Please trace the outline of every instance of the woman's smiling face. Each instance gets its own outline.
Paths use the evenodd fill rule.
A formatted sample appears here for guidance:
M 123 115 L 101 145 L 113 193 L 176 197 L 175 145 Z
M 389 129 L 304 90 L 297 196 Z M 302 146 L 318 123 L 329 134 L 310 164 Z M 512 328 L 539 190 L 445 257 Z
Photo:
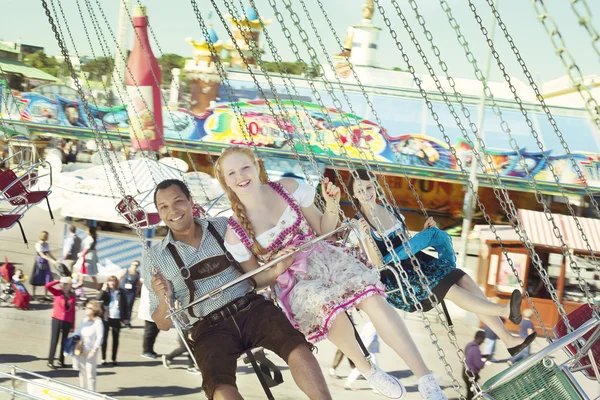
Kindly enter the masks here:
M 239 153 L 233 153 L 226 156 L 221 162 L 222 173 L 226 184 L 231 190 L 239 196 L 249 193 L 255 190 L 257 186 L 260 186 L 259 170 L 254 160 L 245 154 Z

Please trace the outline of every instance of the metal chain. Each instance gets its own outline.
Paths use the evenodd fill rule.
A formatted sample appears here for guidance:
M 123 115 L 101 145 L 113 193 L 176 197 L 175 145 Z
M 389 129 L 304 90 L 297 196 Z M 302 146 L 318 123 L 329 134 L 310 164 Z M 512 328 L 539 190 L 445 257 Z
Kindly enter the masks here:
M 400 156 L 398 151 L 391 143 L 387 136 L 388 135 L 383 135 L 390 148 L 391 148 L 396 160 L 402 171 L 410 190 L 413 194 L 419 207 L 425 218 L 428 218 L 428 213 L 421 200 L 419 195 L 409 177 L 403 165 L 404 164 Z M 343 55 L 344 59 L 350 68 L 354 78 L 358 85 L 364 97 L 371 112 L 380 126 L 384 126 L 370 98 L 357 73 L 348 56 Z M 321 0 L 317 0 L 320 10 L 324 17 L 341 51 L 344 52 L 344 47 L 339 37 L 336 32 L 331 20 L 329 17 Z M 301 0 L 304 9 L 307 10 L 304 3 L 304 0 Z M 307 11 L 307 17 L 309 14 Z
M 466 131 L 448 98 L 441 84 L 408 23 L 399 6 L 396 0 L 391 0 L 406 29 L 430 74 L 461 131 L 466 140 L 471 141 Z M 503 184 L 503 194 L 498 193 L 497 187 L 494 185 L 486 171 L 487 167 L 476 150 L 472 151 L 488 181 L 492 183 L 495 195 L 501 203 L 502 201 L 502 196 L 509 200 L 512 216 L 507 214 L 511 222 L 517 222 L 516 233 L 520 229 L 522 230 L 526 240 L 528 239 L 527 233 L 521 226 L 516 215 L 516 210 L 512 202 L 509 198 L 506 189 Z M 448 68 L 446 64 L 441 58 L 439 48 L 433 44 L 433 36 L 430 31 L 426 29 L 424 18 L 419 14 L 417 4 L 412 0 L 408 0 L 416 14 L 417 20 L 422 27 L 424 31 L 425 36 L 433 46 L 433 52 L 437 56 L 440 66 L 447 76 L 451 86 L 456 93 L 454 80 L 448 75 Z M 553 231 L 562 244 L 563 255 L 572 260 L 571 255 L 557 226 L 550 211 L 540 195 L 541 203 L 545 212 L 553 226 Z M 527 164 L 520 152 L 517 145 L 514 149 L 517 154 L 522 167 L 525 170 L 527 179 L 533 186 L 536 191 L 536 195 L 540 193 L 536 183 L 532 178 L 528 171 Z M 478 134 L 476 125 L 468 118 L 472 130 L 478 140 L 485 155 L 485 144 Z M 533 254 L 537 255 L 531 241 L 526 242 L 528 243 L 523 242 L 527 247 L 534 260 Z M 501 184 L 501 180 L 497 170 L 492 168 L 495 173 L 496 180 Z M 541 261 L 535 265 L 537 269 L 543 269 Z M 491 166 L 494 164 L 488 154 L 488 161 Z M 509 132 L 510 142 L 516 142 Z M 589 295 L 589 289 L 586 284 L 584 289 Z M 547 288 L 550 292 L 555 289 L 551 286 Z M 463 103 L 461 102 L 462 107 L 466 110 Z
M 469 46 L 468 42 L 461 31 L 460 26 L 452 14 L 451 9 L 445 0 L 440 0 L 440 5 L 442 9 L 446 14 L 448 18 L 448 22 L 455 32 L 459 43 L 463 48 L 467 59 L 473 66 L 475 77 L 483 84 L 483 92 L 490 103 L 490 106 L 494 113 L 500 120 L 500 126 L 502 130 L 506 135 L 511 137 L 511 131 L 509 125 L 504 119 L 502 113 L 488 84 L 484 74 L 479 67 L 476 59 Z M 517 213 L 511 200 L 506 196 L 506 202 L 499 199 L 502 207 L 508 217 L 511 224 L 515 230 L 519 235 L 521 242 L 525 240 L 519 230 L 517 231 L 519 221 Z M 540 322 L 541 318 L 536 307 L 534 306 L 529 296 L 528 292 L 524 289 L 524 285 L 516 271 L 511 265 L 514 274 L 520 285 L 527 297 L 530 306 L 534 312 L 536 319 Z M 539 324 L 543 329 L 546 340 L 550 343 L 552 338 L 545 327 L 543 323 Z M 501 243 L 501 241 L 494 225 L 489 220 L 488 223 L 497 240 Z M 511 205 L 510 210 L 505 209 L 507 203 Z M 515 140 L 514 147 L 519 148 Z
M 587 193 L 594 208 L 600 215 L 600 208 L 586 180 L 581 171 L 577 162 L 572 155 L 567 144 L 542 95 L 539 89 L 518 50 L 514 42 L 494 5 L 492 0 L 486 0 L 491 9 L 511 48 L 526 77 L 545 113 L 567 155 L 570 159 L 571 163 Z M 478 16 L 476 9 L 471 0 L 469 0 L 469 5 L 475 16 Z M 478 21 L 483 34 L 487 37 L 487 32 L 480 21 L 480 17 Z M 487 38 L 488 46 L 493 47 L 493 42 Z M 525 112 L 518 100 L 522 113 Z M 552 168 L 551 163 L 548 168 Z M 507 81 L 511 80 L 509 76 Z
M 101 149 L 100 154 L 107 180 L 109 180 L 106 165 L 108 164 L 110 170 L 116 181 L 117 185 L 123 199 L 127 194 L 117 173 L 111 157 L 110 152 L 100 133 L 98 126 L 92 115 L 87 99 L 85 98 L 83 90 L 71 61 L 69 57 L 69 53 L 58 31 L 57 26 L 52 16 L 46 0 L 42 0 L 42 5 L 48 20 L 61 51 L 75 85 L 85 111 L 94 132 L 94 138 L 99 149 Z M 149 254 L 147 240 L 143 235 L 139 226 L 135 223 L 134 228 L 142 244 L 142 249 L 145 254 Z M 131 213 L 135 211 L 129 202 L 125 205 Z M 117 198 L 115 197 L 112 187 L 109 182 L 109 189 L 113 198 Z M 155 258 L 150 260 L 154 265 L 158 265 Z M 180 316 L 179 323 L 184 323 Z
M 584 78 L 579 67 L 571 53 L 568 49 L 559 30 L 555 20 L 550 15 L 542 0 L 531 0 L 533 6 L 538 16 L 538 20 L 543 26 L 555 50 L 556 55 L 560 58 L 567 71 L 567 73 L 572 83 L 576 88 L 584 101 L 585 107 L 589 114 L 598 128 L 600 128 L 600 107 L 588 87 L 584 82 Z M 581 0 L 575 0 L 572 5 L 576 2 Z
M 335 69 L 335 66 L 323 41 L 318 29 L 313 20 L 304 0 L 300 0 L 300 3 L 306 15 L 321 48 L 331 69 L 332 69 L 334 77 L 349 108 L 355 122 L 358 127 L 361 134 L 365 134 L 359 122 L 357 115 L 342 83 Z M 370 145 L 367 144 L 367 149 L 379 174 L 383 176 L 383 172 L 375 154 Z M 392 191 L 386 179 L 384 177 L 383 181 L 386 191 L 389 197 L 387 197 L 388 201 L 391 199 L 392 206 L 397 207 L 396 201 Z M 427 211 L 424 210 L 425 219 L 428 217 Z M 337 96 L 332 92 L 331 94 L 332 98 Z M 395 155 L 395 150 L 393 146 L 389 147 L 393 149 Z M 382 128 L 381 122 L 379 119 L 379 122 Z M 389 143 L 387 139 L 385 143 Z M 402 171 L 406 171 L 403 167 Z M 385 138 L 386 135 L 381 135 Z M 417 194 L 415 191 L 413 194 Z M 406 172 L 405 175 L 407 177 Z
M 140 45 L 147 62 L 150 63 L 151 59 L 150 55 L 151 49 L 148 49 L 144 46 L 134 25 L 133 18 L 127 6 L 127 0 L 121 0 L 126 5 L 125 10 L 128 16 L 130 22 L 133 28 L 133 31 Z M 197 168 L 189 149 L 179 130 L 175 129 L 178 135 L 180 142 L 183 146 L 185 152 L 194 171 L 197 172 Z M 154 71 L 150 69 L 151 74 L 156 85 L 160 88 L 161 83 L 158 79 Z M 163 103 L 168 105 L 168 102 L 161 90 L 159 92 Z M 175 120 L 171 111 L 167 106 L 167 111 L 172 121 L 176 121 Z M 214 165 L 212 158 L 205 145 L 204 147 L 211 162 Z M 200 185 L 206 198 L 209 198 L 203 185 Z M 110 31 L 112 31 L 103 12 L 104 21 L 105 20 Z M 194 128 L 195 132 L 198 132 L 198 128 L 196 124 L 194 124 Z M 126 63 L 126 67 L 130 73 L 130 75 L 133 79 L 131 72 Z M 168 148 L 163 136 L 165 147 Z M 116 44 L 116 38 L 111 34 Z M 98 5 L 100 0 L 95 0 Z M 149 26 L 149 20 L 147 17 L 147 23 Z
M 291 136 L 287 129 L 292 128 L 297 134 L 297 127 L 293 122 L 291 117 L 280 97 L 274 84 L 264 65 L 262 58 L 254 40 L 248 36 L 245 27 L 241 26 L 237 10 L 234 11 L 230 3 L 226 0 L 224 0 L 224 4 L 231 16 L 234 23 L 245 41 L 248 45 L 252 52 L 252 55 L 261 69 L 275 98 L 275 103 L 284 119 L 283 122 L 273 109 L 269 100 L 266 96 L 252 69 L 248 63 L 232 32 L 229 28 L 218 7 L 215 1 L 211 0 L 214 9 L 226 29 L 228 34 L 240 56 L 244 65 L 245 65 L 270 112 L 284 136 L 288 144 L 295 156 L 309 184 L 313 185 L 311 177 L 302 161 Z M 318 197 L 321 207 L 325 208 L 325 203 L 319 195 Z M 307 153 L 309 161 L 313 159 L 312 152 Z M 302 142 L 305 151 L 311 148 Z M 316 170 L 318 173 L 318 167 L 315 161 Z M 304 130 L 304 137 L 307 135 Z M 296 136 L 302 137 L 301 134 Z
M 150 109 L 144 97 L 141 92 L 134 75 L 127 63 L 127 58 L 120 46 L 104 12 L 99 0 L 95 0 L 101 15 L 120 56 L 125 63 L 125 66 L 130 78 L 134 84 L 138 93 L 139 97 L 143 102 L 146 108 Z M 150 55 L 141 40 L 133 22 L 133 18 L 124 0 L 125 9 L 137 40 L 141 48 L 147 63 L 150 65 L 151 59 Z M 197 171 L 196 165 L 190 153 L 186 143 L 183 139 L 180 132 L 177 130 L 181 145 L 182 144 L 194 171 Z M 151 67 L 150 72 L 155 84 L 157 85 L 162 102 L 168 104 L 160 87 L 161 83 Z M 168 154 L 170 155 L 164 133 L 164 120 L 163 122 L 162 142 Z M 205 198 L 209 198 L 204 185 L 200 183 L 200 186 Z M 150 113 L 155 129 L 159 130 L 153 113 Z M 168 106 L 167 111 L 172 121 L 176 120 Z M 178 170 L 182 179 L 185 181 L 183 171 Z M 162 103 L 159 108 L 162 114 Z M 196 123 L 193 129 L 197 129 Z M 86 0 L 87 3 L 92 0 Z
M 80 58 L 79 53 L 76 46 L 61 3 L 59 0 L 58 5 L 61 13 L 61 17 L 64 23 L 76 57 Z M 82 12 L 80 7 L 79 0 L 76 0 L 76 5 L 82 21 L 87 40 L 91 50 L 93 59 L 96 59 L 95 53 L 92 45 L 87 27 L 84 20 Z M 61 28 L 60 20 L 57 14 L 54 4 L 54 0 L 50 0 L 50 4 L 55 18 L 59 33 L 65 42 L 64 35 Z M 131 164 L 127 162 L 128 168 L 133 180 L 136 191 L 140 193 L 135 176 L 131 168 Z M 102 128 L 108 140 L 110 147 L 114 149 L 114 147 L 104 124 L 102 124 Z M 116 163 L 124 177 L 125 175 L 121 163 Z M 121 145 L 125 146 L 120 134 L 117 135 Z M 95 107 L 99 108 L 93 96 L 90 96 Z M 91 94 L 92 90 L 88 80 L 86 80 L 86 84 Z M 102 84 L 106 93 L 106 87 L 104 82 L 102 80 Z
M 421 81 L 417 76 L 413 66 L 405 52 L 402 44 L 398 39 L 397 34 L 391 26 L 389 18 L 385 15 L 385 11 L 378 1 L 376 0 L 379 10 L 382 15 L 390 33 L 402 55 L 415 82 L 419 88 L 420 93 L 424 100 L 431 114 L 451 151 L 462 174 L 469 188 L 473 191 L 476 202 L 481 210 L 486 221 L 490 226 L 496 237 L 496 240 L 500 243 L 503 253 L 516 276 L 518 277 L 514 264 L 508 253 L 502 244 L 502 241 L 492 224 L 491 219 L 485 209 L 485 207 L 481 201 L 478 194 L 474 189 L 473 183 L 468 179 L 468 175 L 462 165 L 462 160 L 457 156 L 455 148 L 451 144 L 450 139 L 446 133 L 444 128 L 439 121 L 439 117 L 433 108 L 432 102 L 428 99 L 427 94 L 422 87 Z M 541 326 L 547 338 L 551 338 L 542 322 Z M 521 288 L 524 290 L 523 282 L 518 278 Z
M 509 197 L 508 191 L 502 181 L 498 171 L 495 167 L 490 154 L 486 152 L 485 142 L 479 134 L 477 125 L 472 121 L 470 112 L 464 104 L 462 94 L 457 91 L 455 80 L 449 75 L 447 63 L 441 58 L 441 51 L 433 41 L 433 36 L 425 25 L 425 20 L 418 10 L 418 6 L 414 0 L 409 0 L 409 4 L 415 13 L 417 21 L 419 22 L 437 60 L 453 92 L 455 99 L 459 103 L 464 116 L 467 120 L 470 128 L 477 140 L 482 152 L 487 158 L 483 160 L 473 144 L 459 117 L 456 113 L 431 65 L 427 59 L 413 32 L 395 0 L 392 1 L 400 16 L 404 25 L 430 73 L 448 108 L 455 120 L 464 138 L 471 146 L 474 157 L 478 163 L 483 174 L 491 185 L 495 194 L 513 227 L 524 243 L 526 239 L 521 236 L 520 230 L 522 230 L 514 204 Z M 540 325 L 544 329 L 544 333 L 548 336 L 545 327 L 537 309 L 534 305 L 515 268 L 513 271 Z M 515 150 L 529 179 L 531 180 L 526 164 L 517 146 Z M 494 181 L 488 176 L 488 169 L 494 173 Z M 505 256 L 507 252 L 502 245 L 502 250 Z M 508 136 L 513 140 L 509 129 Z M 496 183 L 502 188 L 499 190 Z
M 60 49 L 75 85 L 85 111 L 94 132 L 94 137 L 98 147 L 103 150 L 99 153 L 105 158 L 107 163 L 103 160 L 103 165 L 108 164 L 111 172 L 115 179 L 119 190 L 123 198 L 127 195 L 114 165 L 107 146 L 103 139 L 96 122 L 92 114 L 78 77 L 71 62 L 67 48 L 63 41 L 52 16 L 46 0 L 41 0 L 46 15 Z M 141 232 L 139 226 L 135 225 L 135 230 L 142 242 L 144 250 L 147 250 L 147 246 L 146 241 Z M 103 167 L 108 182 L 110 182 L 107 169 Z M 108 184 L 113 198 L 116 198 L 112 190 L 112 186 Z M 129 204 L 130 212 L 133 212 Z
M 592 14 L 590 9 L 588 5 L 585 0 L 571 0 L 571 8 L 578 18 L 579 24 L 584 27 L 591 39 L 591 45 L 596 53 L 600 58 L 600 36 L 595 28 L 592 24 Z M 580 10 L 578 9 L 577 4 L 581 4 L 582 9 Z
M 502 72 L 504 77 L 507 82 L 515 100 L 519 106 L 529 128 L 536 141 L 536 142 L 548 164 L 548 168 L 552 173 L 554 178 L 564 197 L 567 198 L 567 196 L 559 181 L 560 177 L 556 174 L 554 168 L 547 158 L 542 144 L 530 118 L 529 118 L 520 98 L 517 93 L 515 88 L 511 81 L 510 77 L 507 73 L 504 65 L 501 61 L 492 41 L 487 33 L 487 31 L 483 26 L 482 20 L 478 14 L 475 7 L 470 0 L 469 1 L 470 7 L 482 31 L 498 65 Z M 579 268 L 574 260 L 557 227 L 554 224 L 553 233 L 561 242 L 561 249 L 564 255 L 569 257 L 571 268 L 577 272 L 578 285 L 584 290 L 590 304 L 594 305 L 594 301 L 590 299 L 589 289 L 584 281 L 582 281 Z M 567 206 L 575 220 L 579 231 L 583 238 L 587 240 L 575 212 L 567 200 Z M 557 303 L 559 313 L 565 322 L 567 328 L 572 329 L 569 324 L 562 303 L 559 308 Z M 552 214 L 546 207 L 544 211 L 547 220 L 553 222 Z M 506 26 L 500 21 L 499 14 L 495 16 L 506 35 Z M 536 197 L 542 198 L 542 194 L 536 191 Z M 543 100 L 538 90 L 538 99 Z M 551 293 L 553 300 L 558 296 Z M 520 58 L 520 62 L 524 61 Z M 585 283 L 585 288 L 582 286 Z M 494 6 L 494 10 L 497 12 Z
M 392 257 L 394 265 L 398 269 L 390 268 L 393 274 L 397 276 L 397 272 L 400 273 L 402 281 L 406 287 L 410 297 L 414 301 L 416 309 L 419 313 L 428 332 L 432 343 L 436 346 L 439 358 L 443 361 L 448 375 L 452 380 L 454 387 L 460 395 L 459 384 L 457 380 L 453 377 L 452 368 L 446 360 L 444 351 L 439 345 L 439 341 L 431 328 L 431 324 L 426 316 L 424 315 L 421 303 L 417 300 L 415 291 L 409 281 L 406 271 L 402 268 L 398 268 L 400 261 L 387 235 L 382 235 L 385 244 Z M 270 5 L 273 9 L 278 20 L 282 26 L 284 34 L 288 40 L 288 43 L 294 52 L 299 63 L 305 67 L 306 66 L 286 26 L 283 18 L 278 10 L 274 0 L 269 0 Z M 334 129 L 334 133 L 338 139 L 338 145 L 344 156 L 344 159 L 353 177 L 359 182 L 361 181 L 356 171 L 350 164 L 349 160 L 349 156 L 340 139 L 339 132 Z M 404 232 L 398 232 L 403 239 L 403 245 L 410 256 L 410 260 L 414 269 L 420 271 L 419 261 L 414 256 L 410 250 L 410 245 Z M 314 84 L 312 78 L 307 80 L 312 89 L 315 97 L 325 112 L 325 117 L 332 126 L 333 126 L 326 107 L 323 103 L 320 95 Z M 311 63 L 319 62 L 312 46 L 311 47 L 305 32 L 303 41 L 311 55 Z M 447 322 L 441 310 L 436 306 L 439 315 L 443 325 L 448 329 Z M 378 218 L 375 218 L 378 232 L 384 232 L 383 226 Z M 294 23 L 299 32 L 303 31 L 298 18 L 294 18 Z M 380 187 L 375 180 L 374 184 L 380 198 L 384 197 Z M 369 165 L 361 156 L 361 160 L 365 168 L 372 173 Z M 348 190 L 343 180 L 338 177 L 344 190 L 348 194 Z M 364 195 L 364 186 L 359 183 L 359 189 Z M 285 6 L 289 11 L 290 7 L 289 2 L 285 2 Z M 357 212 L 359 211 L 353 203 L 353 207 Z M 428 285 L 424 287 L 430 292 Z M 373 205 L 369 206 L 373 211 Z M 347 121 L 343 122 L 348 125 Z M 322 77 L 323 81 L 327 81 Z
M 190 0 L 193 9 L 209 50 L 212 56 L 220 78 L 225 88 L 227 96 L 230 100 L 230 104 L 233 108 L 237 116 L 238 125 L 240 132 L 246 139 L 246 143 L 252 146 L 256 152 L 257 147 L 247 129 L 247 125 L 236 96 L 227 77 L 222 63 L 210 38 L 208 30 L 199 10 L 197 2 L 194 0 Z

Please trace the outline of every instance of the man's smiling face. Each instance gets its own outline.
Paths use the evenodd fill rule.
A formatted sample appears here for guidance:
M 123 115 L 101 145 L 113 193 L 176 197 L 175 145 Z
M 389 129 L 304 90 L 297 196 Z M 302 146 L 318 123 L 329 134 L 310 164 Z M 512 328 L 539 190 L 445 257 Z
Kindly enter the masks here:
M 182 190 L 176 185 L 172 185 L 166 188 L 158 190 L 156 197 L 156 204 L 158 212 L 161 218 L 170 229 L 175 232 L 188 229 L 193 223 L 192 206 L 191 199 L 186 197 Z

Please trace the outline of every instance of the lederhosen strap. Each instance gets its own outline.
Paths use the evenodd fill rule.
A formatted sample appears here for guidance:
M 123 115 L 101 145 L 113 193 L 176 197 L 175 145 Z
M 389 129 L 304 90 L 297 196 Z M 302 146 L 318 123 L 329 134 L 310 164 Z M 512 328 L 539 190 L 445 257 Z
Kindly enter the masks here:
M 211 223 L 210 221 L 207 221 L 208 225 L 208 230 L 216 240 L 219 245 L 220 246 L 229 262 L 239 271 L 243 273 L 241 266 L 230 253 L 226 248 L 222 237 Z M 186 270 L 187 268 L 184 262 L 176 248 L 172 243 L 168 243 L 167 247 L 180 270 Z M 256 283 L 254 279 L 250 277 L 249 281 L 250 280 L 254 288 L 256 288 Z

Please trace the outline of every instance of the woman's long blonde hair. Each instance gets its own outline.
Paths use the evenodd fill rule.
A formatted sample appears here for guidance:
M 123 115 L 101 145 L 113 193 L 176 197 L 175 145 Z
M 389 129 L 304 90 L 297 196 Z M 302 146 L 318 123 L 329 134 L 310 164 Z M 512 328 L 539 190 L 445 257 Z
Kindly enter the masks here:
M 214 174 L 218 181 L 230 200 L 232 209 L 242 227 L 246 233 L 253 241 L 253 252 L 257 255 L 265 255 L 267 252 L 258 242 L 253 228 L 251 222 L 247 216 L 246 209 L 239 198 L 232 189 L 227 186 L 221 164 L 225 158 L 229 155 L 236 153 L 245 155 L 251 159 L 259 171 L 259 178 L 261 183 L 266 183 L 268 179 L 262 160 L 259 159 L 252 150 L 246 147 L 238 146 L 232 146 L 225 149 L 215 163 Z

